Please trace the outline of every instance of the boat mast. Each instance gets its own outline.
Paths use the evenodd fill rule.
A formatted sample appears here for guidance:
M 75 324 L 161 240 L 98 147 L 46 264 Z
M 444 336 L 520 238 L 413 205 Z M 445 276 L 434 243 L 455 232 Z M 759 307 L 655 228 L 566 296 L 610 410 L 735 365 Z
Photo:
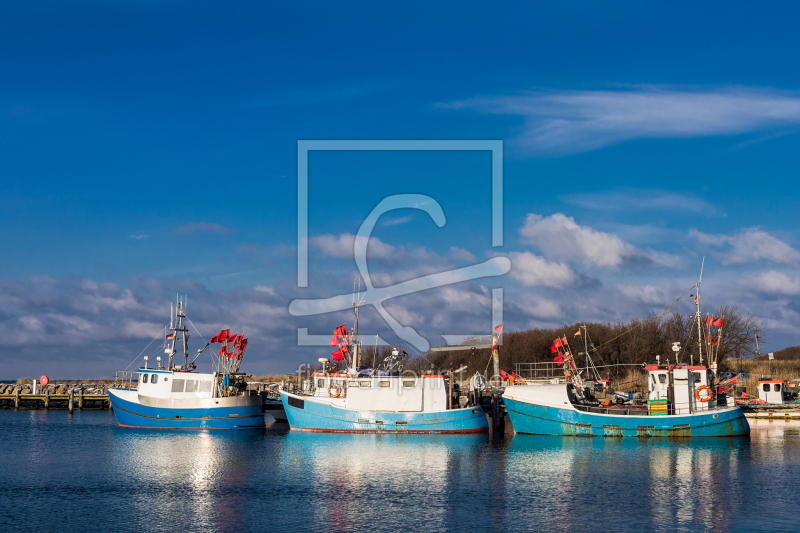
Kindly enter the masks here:
M 171 303 L 170 322 L 170 326 L 169 328 L 172 332 L 172 342 L 169 351 L 169 357 L 168 362 L 167 369 L 171 371 L 173 370 L 173 357 L 176 352 L 175 348 L 175 344 L 176 340 L 175 335 L 176 330 L 175 323 L 175 319 L 176 311 L 173 310 L 173 307 Z M 176 298 L 177 301 L 177 295 Z
M 357 373 L 360 365 L 360 345 L 358 341 L 359 318 L 360 300 L 360 279 L 359 282 L 359 289 L 354 304 L 355 324 L 353 334 L 353 338 L 352 347 L 353 351 L 352 356 L 353 373 Z
M 702 367 L 703 361 L 703 351 L 702 347 L 703 341 L 702 335 L 703 329 L 701 323 L 700 295 L 700 284 L 702 280 L 702 276 L 704 264 L 704 257 L 701 266 L 701 271 L 699 280 L 696 286 L 696 297 L 695 301 L 697 308 L 697 316 L 698 338 L 699 359 L 699 363 Z

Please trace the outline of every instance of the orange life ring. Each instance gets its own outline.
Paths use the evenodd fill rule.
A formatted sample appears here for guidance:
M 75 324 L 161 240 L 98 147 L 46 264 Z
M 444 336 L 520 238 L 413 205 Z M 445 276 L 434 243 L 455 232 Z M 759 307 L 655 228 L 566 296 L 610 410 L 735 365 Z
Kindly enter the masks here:
M 328 389 L 328 393 L 330 397 L 335 398 L 339 397 L 342 392 L 342 387 L 338 383 L 332 382 L 329 387 Z M 332 390 L 335 386 L 337 392 L 333 393 L 332 394 Z
M 695 397 L 698 401 L 703 402 L 707 402 L 711 400 L 711 393 L 709 387 L 706 385 L 700 385 L 695 390 Z M 702 390 L 706 390 L 706 397 L 702 398 L 700 393 Z

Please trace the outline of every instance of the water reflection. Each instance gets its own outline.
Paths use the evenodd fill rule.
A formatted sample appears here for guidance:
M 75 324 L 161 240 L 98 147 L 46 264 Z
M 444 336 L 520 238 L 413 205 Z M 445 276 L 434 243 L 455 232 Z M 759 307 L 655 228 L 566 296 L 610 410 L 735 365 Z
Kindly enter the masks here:
M 800 477 L 800 422 L 752 421 L 752 438 L 660 440 L 543 437 L 519 435 L 495 443 L 482 436 L 362 435 L 306 434 L 279 430 L 210 432 L 153 431 L 118 428 L 111 413 L 11 412 L 0 412 L 0 465 L 0 525 L 26 524 L 31 529 L 97 529 L 101 509 L 104 529 L 120 530 L 262 531 L 451 530 L 574 530 L 765 531 L 796 530 L 793 486 Z

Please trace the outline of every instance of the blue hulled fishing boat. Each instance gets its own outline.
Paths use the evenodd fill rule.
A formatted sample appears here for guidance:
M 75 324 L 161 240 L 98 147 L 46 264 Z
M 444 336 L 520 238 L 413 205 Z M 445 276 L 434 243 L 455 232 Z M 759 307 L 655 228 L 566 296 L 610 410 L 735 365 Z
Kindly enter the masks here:
M 453 381 L 449 375 L 418 375 L 409 371 L 403 371 L 405 356 L 396 349 L 376 369 L 360 366 L 361 343 L 358 339 L 358 305 L 355 306 L 356 322 L 354 336 L 348 333 L 345 325 L 336 328 L 330 344 L 337 348 L 333 353 L 333 367 L 327 358 L 320 359 L 322 371 L 312 373 L 302 387 L 284 386 L 280 392 L 287 418 L 292 430 L 339 433 L 390 433 L 455 434 L 488 433 L 487 419 L 481 406 L 454 404 Z
M 564 378 L 554 378 L 548 383 L 513 384 L 504 390 L 503 400 L 516 433 L 543 435 L 571 435 L 621 437 L 627 436 L 644 437 L 717 437 L 750 435 L 750 427 L 741 409 L 725 393 L 725 380 L 715 383 L 720 342 L 724 319 L 707 316 L 701 321 L 698 282 L 696 289 L 698 352 L 700 365 L 688 364 L 660 365 L 660 356 L 656 356 L 656 364 L 644 366 L 648 387 L 647 398 L 636 398 L 633 394 L 613 391 L 608 380 L 601 380 L 591 360 L 586 342 L 588 334 L 584 325 L 574 334 L 583 336 L 587 367 L 581 370 L 577 368 L 566 337 L 557 338 L 549 350 L 562 367 Z M 672 346 L 677 361 L 681 355 L 680 341 Z M 594 379 L 583 379 L 581 373 L 589 369 Z M 711 368 L 702 365 L 704 348 Z
M 230 334 L 230 330 L 224 330 L 216 335 L 189 362 L 188 329 L 184 323 L 184 302 L 178 301 L 165 338 L 164 351 L 169 357 L 165 368 L 159 355 L 156 368 L 148 368 L 149 357 L 145 356 L 145 365 L 134 372 L 127 371 L 117 372 L 117 384 L 108 390 L 109 398 L 119 425 L 125 427 L 181 429 L 220 429 L 263 428 L 265 423 L 261 396 L 248 390 L 239 367 L 248 342 L 242 335 Z M 214 342 L 221 345 L 214 363 L 215 371 L 211 373 L 197 373 L 195 362 Z M 182 337 L 184 361 L 182 365 L 175 365 L 176 343 L 178 336 Z

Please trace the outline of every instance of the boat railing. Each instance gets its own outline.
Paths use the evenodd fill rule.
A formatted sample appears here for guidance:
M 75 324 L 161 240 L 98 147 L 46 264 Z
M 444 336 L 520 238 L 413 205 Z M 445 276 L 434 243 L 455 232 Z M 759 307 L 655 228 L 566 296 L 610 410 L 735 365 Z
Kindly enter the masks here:
M 598 407 L 577 404 L 573 404 L 576 410 L 590 413 L 623 416 L 665 416 L 663 415 L 650 415 L 646 406 L 633 407 L 622 405 L 618 407 L 606 407 L 602 406 Z M 719 405 L 715 403 L 700 409 L 690 409 L 689 404 L 679 404 L 676 409 L 676 405 L 670 405 L 667 416 L 679 416 L 699 413 L 706 411 L 714 411 L 724 409 L 728 407 L 726 404 Z
M 536 363 L 515 363 L 515 373 L 521 378 L 526 381 L 548 381 L 554 378 L 559 377 L 563 378 L 564 374 L 559 363 L 551 362 L 540 362 Z
M 114 378 L 114 388 L 121 388 L 134 389 L 138 387 L 138 371 L 116 371 Z

